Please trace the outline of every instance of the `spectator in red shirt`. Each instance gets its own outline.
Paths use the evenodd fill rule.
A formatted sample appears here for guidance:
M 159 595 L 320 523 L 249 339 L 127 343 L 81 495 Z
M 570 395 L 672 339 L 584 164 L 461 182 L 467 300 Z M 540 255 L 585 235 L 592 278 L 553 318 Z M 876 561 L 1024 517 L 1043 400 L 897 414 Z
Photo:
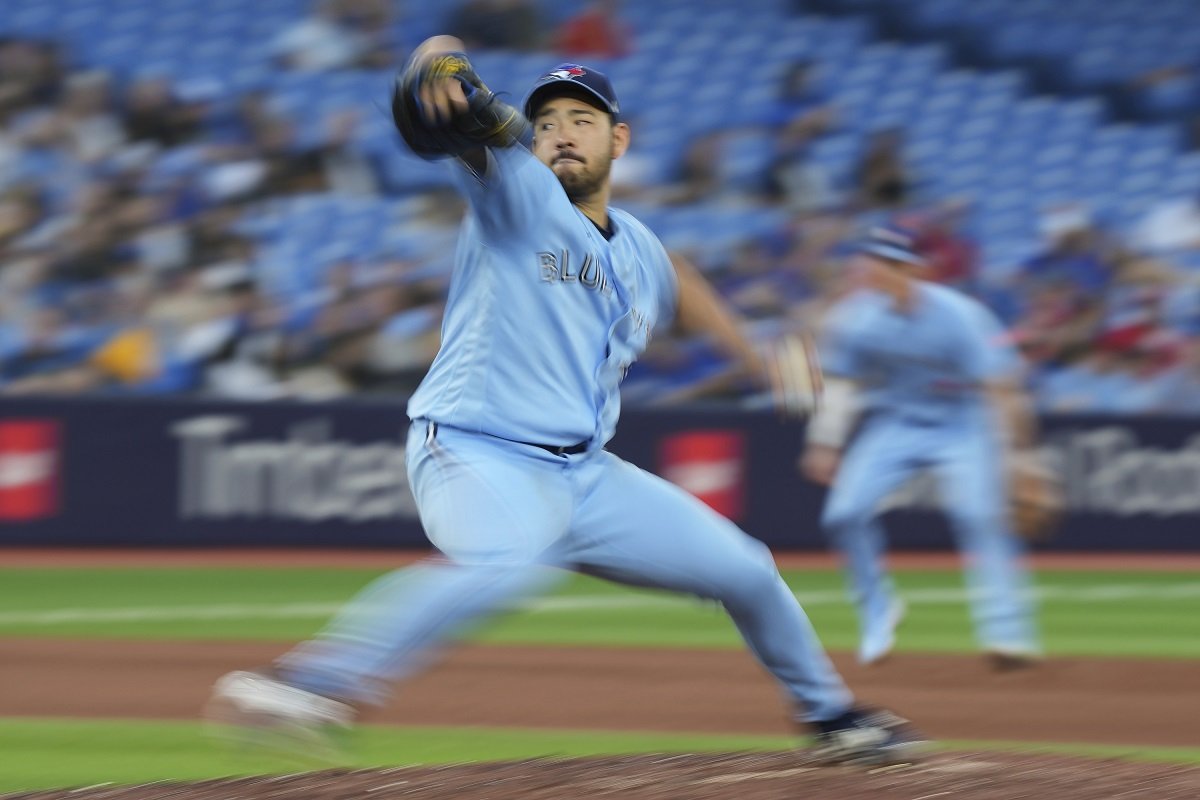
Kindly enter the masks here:
M 631 34 L 627 26 L 617 18 L 619 0 L 596 0 L 578 14 L 566 20 L 560 27 L 557 37 L 557 49 L 568 56 L 611 58 L 627 55 L 631 50 Z
M 914 227 L 919 231 L 915 248 L 926 260 L 930 267 L 930 279 L 970 293 L 974 288 L 978 256 L 978 247 L 963 231 L 963 222 L 969 207 L 965 202 L 952 201 L 934 209 Z

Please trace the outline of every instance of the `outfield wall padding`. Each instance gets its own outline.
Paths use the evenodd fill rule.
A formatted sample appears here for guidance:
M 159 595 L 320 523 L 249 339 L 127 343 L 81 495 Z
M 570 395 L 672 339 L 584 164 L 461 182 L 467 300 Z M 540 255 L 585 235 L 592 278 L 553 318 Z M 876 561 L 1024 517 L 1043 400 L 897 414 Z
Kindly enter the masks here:
M 397 401 L 238 403 L 170 399 L 82 398 L 60 399 L 0 399 L 0 545 L 409 547 L 426 546 L 404 472 L 406 417 Z M 1039 549 L 1074 551 L 1200 551 L 1200 420 L 1063 416 L 1043 419 L 1046 455 L 1063 475 L 1069 510 L 1057 533 Z M 628 410 L 609 449 L 680 484 L 776 549 L 823 550 L 828 546 L 816 523 L 825 493 L 800 479 L 796 467 L 804 424 L 767 413 L 719 410 Z M 889 499 L 885 519 L 893 548 L 900 550 L 942 549 L 953 545 L 930 480 L 918 480 Z

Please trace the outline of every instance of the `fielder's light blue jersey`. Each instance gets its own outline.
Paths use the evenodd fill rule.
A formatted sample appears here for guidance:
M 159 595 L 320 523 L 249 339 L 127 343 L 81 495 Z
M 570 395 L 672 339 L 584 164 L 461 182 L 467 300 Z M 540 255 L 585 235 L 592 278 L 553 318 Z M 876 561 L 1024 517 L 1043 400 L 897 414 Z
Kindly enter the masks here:
M 823 334 L 822 363 L 827 373 L 857 380 L 861 388 L 867 414 L 933 427 L 956 427 L 979 423 L 987 407 L 982 389 L 987 380 L 1016 375 L 1019 359 L 1007 343 L 1002 325 L 986 307 L 964 294 L 936 284 L 916 283 L 913 306 L 905 312 L 898 309 L 891 297 L 871 291 L 857 291 L 832 309 Z
M 569 201 L 555 174 L 523 147 L 488 149 L 486 177 L 482 179 L 456 166 L 456 182 L 470 205 L 459 240 L 443 324 L 441 350 L 408 406 L 408 416 L 516 441 L 568 446 L 586 440 L 602 445 L 612 437 L 620 410 L 619 383 L 630 365 L 646 347 L 652 329 L 673 317 L 678 290 L 673 267 L 660 241 L 629 214 L 610 208 L 611 241 Z

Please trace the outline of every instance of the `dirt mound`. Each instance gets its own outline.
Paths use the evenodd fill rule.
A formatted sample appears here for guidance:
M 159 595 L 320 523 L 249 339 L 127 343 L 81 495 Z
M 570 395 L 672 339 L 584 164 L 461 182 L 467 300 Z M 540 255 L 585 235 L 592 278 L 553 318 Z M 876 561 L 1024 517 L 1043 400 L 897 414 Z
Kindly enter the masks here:
M 471 800 L 561 800 L 565 798 L 619 797 L 625 800 L 696 800 L 736 797 L 740 800 L 793 800 L 798 797 L 835 797 L 841 800 L 909 800 L 927 797 L 952 797 L 956 800 L 1004 800 L 1037 796 L 1065 800 L 1124 797 L 1139 797 L 1169 800 L 1200 797 L 1200 768 L 1042 755 L 982 753 L 937 754 L 917 765 L 870 769 L 816 765 L 801 752 L 706 755 L 643 755 L 615 758 L 528 761 L 377 770 L 332 770 L 275 777 L 67 790 L 5 796 L 5 800 L 179 800 L 333 800 L 405 798 Z

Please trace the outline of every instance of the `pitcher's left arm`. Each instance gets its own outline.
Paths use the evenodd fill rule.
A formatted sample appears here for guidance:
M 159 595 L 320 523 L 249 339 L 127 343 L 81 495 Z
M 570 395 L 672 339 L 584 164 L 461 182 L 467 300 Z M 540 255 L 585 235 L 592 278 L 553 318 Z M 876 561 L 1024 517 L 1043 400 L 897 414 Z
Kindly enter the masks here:
M 819 364 L 813 347 L 806 337 L 796 334 L 781 336 L 764 349 L 758 348 L 745 333 L 740 317 L 718 293 L 690 260 L 677 253 L 670 253 L 670 259 L 675 271 L 678 288 L 676 311 L 676 326 L 682 333 L 708 336 L 718 348 L 738 365 L 741 371 L 763 387 L 771 389 L 777 406 L 784 412 L 802 415 L 810 413 L 818 406 L 823 386 Z

